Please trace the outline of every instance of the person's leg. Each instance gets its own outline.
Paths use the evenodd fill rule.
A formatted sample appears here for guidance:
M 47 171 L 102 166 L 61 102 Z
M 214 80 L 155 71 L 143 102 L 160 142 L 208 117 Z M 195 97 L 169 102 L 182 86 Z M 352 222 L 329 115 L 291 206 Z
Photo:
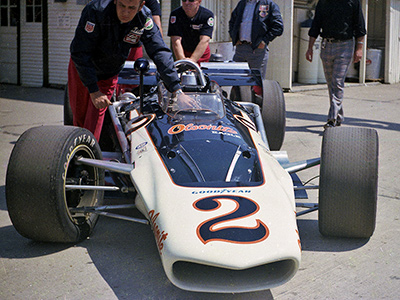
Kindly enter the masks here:
M 107 108 L 101 109 L 96 109 L 91 100 L 88 105 L 87 112 L 85 118 L 85 122 L 83 127 L 91 131 L 94 135 L 99 142 L 105 115 Z M 113 77 L 105 80 L 98 81 L 98 86 L 100 91 L 105 94 L 110 100 L 112 96 L 117 84 L 118 76 Z
M 210 46 L 208 46 L 203 54 L 199 59 L 197 62 L 198 63 L 205 62 L 209 62 L 209 60 L 211 56 L 211 51 L 209 47 Z M 190 56 L 194 53 L 184 50 L 184 53 L 185 57 L 192 57 Z
M 139 58 L 143 57 L 143 50 L 142 46 L 138 46 L 140 47 L 132 47 L 128 55 L 127 61 L 135 61 Z
M 344 92 L 344 84 L 346 75 L 354 52 L 353 41 L 351 40 L 342 43 L 338 43 L 334 51 L 335 58 L 333 67 L 332 88 L 332 99 L 331 103 L 333 116 L 336 121 L 337 125 L 340 125 L 344 120 L 343 106 Z
M 235 51 L 234 55 L 232 59 L 235 62 L 247 62 L 247 57 L 251 48 L 250 45 L 246 45 L 244 44 L 242 45 L 236 45 Z
M 91 101 L 89 105 L 88 104 L 87 112 L 85 116 L 84 124 L 82 127 L 87 129 L 92 132 L 97 140 L 98 142 L 100 139 L 100 137 L 105 115 L 107 108 L 101 109 L 96 109 Z
M 85 128 L 92 132 L 97 140 L 99 140 L 106 110 L 107 108 L 99 110 L 95 108 L 91 100 L 89 92 L 80 79 L 74 64 L 71 59 L 68 70 L 68 89 L 71 108 L 73 115 L 73 125 L 76 126 Z M 107 80 L 102 80 L 98 82 L 99 90 L 111 99 L 113 93 L 117 83 L 117 75 Z
M 80 79 L 79 75 L 74 64 L 70 58 L 68 69 L 68 91 L 69 101 L 71 109 L 73 116 L 73 126 L 84 127 L 85 119 L 89 102 L 91 103 L 89 92 Z
M 251 62 L 251 65 L 260 70 L 262 80 L 265 79 L 266 75 L 267 66 L 269 55 L 269 50 L 267 46 L 265 49 L 256 49 L 255 51 L 255 55 L 253 56 L 255 60 Z M 262 94 L 262 87 L 260 86 L 253 86 L 253 90 L 255 94 L 261 96 Z M 261 64 L 260 66 L 260 62 L 261 60 Z M 257 66 L 258 63 L 258 68 Z
M 332 125 L 333 126 L 335 125 L 334 112 L 332 106 L 332 89 L 333 81 L 332 83 L 333 73 L 333 69 L 334 57 L 332 54 L 333 48 L 332 43 L 327 43 L 323 42 L 322 44 L 320 56 L 322 63 L 325 77 L 328 89 L 329 99 L 329 104 L 330 106 L 327 119 L 327 125 Z
M 198 63 L 205 62 L 209 62 L 211 55 L 211 51 L 209 47 L 208 45 L 205 51 L 198 61 Z
M 237 45 L 235 53 L 233 60 L 237 62 L 247 62 L 250 69 L 256 69 L 260 71 L 261 75 L 261 79 L 265 78 L 268 59 L 269 57 L 269 52 L 268 47 L 261 49 L 258 48 L 254 50 L 252 49 L 251 45 L 247 44 Z M 262 86 L 253 86 L 253 91 L 258 95 L 262 95 Z

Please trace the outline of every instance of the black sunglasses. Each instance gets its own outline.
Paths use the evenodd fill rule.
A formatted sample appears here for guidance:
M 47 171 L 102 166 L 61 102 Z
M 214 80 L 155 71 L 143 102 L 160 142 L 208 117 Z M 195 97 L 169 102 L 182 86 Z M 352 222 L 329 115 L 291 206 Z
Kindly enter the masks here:
M 187 1 L 191 2 L 195 2 L 195 0 L 182 0 L 182 2 L 187 2 Z

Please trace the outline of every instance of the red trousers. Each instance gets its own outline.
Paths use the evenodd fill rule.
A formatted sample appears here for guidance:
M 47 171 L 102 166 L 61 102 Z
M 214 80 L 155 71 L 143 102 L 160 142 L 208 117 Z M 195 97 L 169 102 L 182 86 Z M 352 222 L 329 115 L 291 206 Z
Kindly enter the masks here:
M 131 48 L 128 56 L 127 61 L 135 61 L 139 58 L 143 57 L 143 50 L 142 46 L 138 47 L 135 47 Z
M 208 46 L 203 54 L 198 61 L 198 63 L 204 62 L 208 62 L 211 56 L 211 51 L 209 47 L 210 46 Z M 184 53 L 186 57 L 190 57 L 191 56 L 193 52 L 189 52 L 184 50 Z
M 108 108 L 100 109 L 96 109 L 92 103 L 88 89 L 83 85 L 75 66 L 71 59 L 70 60 L 68 70 L 68 87 L 69 99 L 73 117 L 73 125 L 76 126 L 85 128 L 92 132 L 97 140 L 99 141 L 103 124 L 105 113 Z M 115 88 L 116 88 L 118 76 L 117 75 L 105 80 L 101 80 L 97 82 L 100 91 L 110 99 L 111 99 Z

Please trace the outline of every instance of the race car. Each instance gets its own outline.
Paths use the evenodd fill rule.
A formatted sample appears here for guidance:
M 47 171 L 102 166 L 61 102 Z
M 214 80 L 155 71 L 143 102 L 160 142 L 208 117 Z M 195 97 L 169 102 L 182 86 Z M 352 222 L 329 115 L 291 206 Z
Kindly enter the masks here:
M 6 200 L 11 221 L 18 232 L 26 238 L 38 241 L 68 243 L 78 243 L 90 235 L 100 215 L 151 225 L 164 270 L 169 280 L 179 288 L 190 291 L 228 293 L 264 290 L 284 284 L 296 274 L 301 262 L 301 245 L 295 217 L 318 209 L 320 234 L 333 237 L 368 238 L 374 233 L 376 214 L 378 167 L 378 135 L 374 129 L 345 127 L 329 128 L 324 132 L 321 157 L 291 163 L 286 152 L 281 150 L 285 131 L 285 105 L 282 90 L 277 82 L 261 79 L 260 74 L 241 63 L 205 63 L 200 66 L 188 60 L 177 61 L 175 65 L 182 83 L 184 94 L 176 97 L 167 90 L 158 75 L 153 64 L 144 59 L 126 64 L 119 77 L 119 85 L 109 109 L 109 121 L 104 127 L 105 135 L 100 138 L 101 145 L 88 130 L 71 126 L 44 126 L 32 128 L 22 134 L 13 148 L 6 175 Z M 303 184 L 296 172 L 320 165 L 319 186 Z M 300 203 L 307 197 L 307 189 L 319 189 L 319 203 Z M 104 205 L 104 199 L 113 194 L 125 195 L 128 202 Z M 133 208 L 138 209 L 143 218 L 115 212 Z M 252 85 L 262 85 L 264 94 L 258 98 L 252 92 Z

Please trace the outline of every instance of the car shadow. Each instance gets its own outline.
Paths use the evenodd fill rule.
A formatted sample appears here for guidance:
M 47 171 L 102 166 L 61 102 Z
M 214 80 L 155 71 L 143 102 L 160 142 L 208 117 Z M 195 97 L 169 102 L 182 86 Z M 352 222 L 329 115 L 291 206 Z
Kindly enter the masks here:
M 90 256 L 101 275 L 107 282 L 119 299 L 267 299 L 274 299 L 270 290 L 250 293 L 232 294 L 200 293 L 191 292 L 182 290 L 174 286 L 167 278 L 163 269 L 152 231 L 149 226 L 111 219 L 102 218 L 96 228 L 95 234 L 88 240 L 82 243 L 82 246 L 86 247 Z
M 326 115 L 310 113 L 299 112 L 293 111 L 286 111 L 286 119 L 291 119 L 306 120 L 320 122 L 322 125 L 302 126 L 286 126 L 286 132 L 309 132 L 317 134 L 323 134 L 323 125 L 326 121 Z M 379 130 L 383 130 L 400 131 L 400 123 L 386 122 L 368 119 L 355 118 L 351 117 L 346 117 L 343 125 L 349 126 L 373 128 Z M 318 130 L 314 130 L 314 128 L 318 128 Z
M 5 185 L 1 186 L 0 187 L 0 211 L 6 211 L 7 209 L 7 207 L 5 195 Z
M 269 300 L 273 298 L 270 290 L 248 293 L 232 294 L 198 293 L 181 290 L 173 285 L 166 277 L 150 226 L 111 218 L 100 217 L 93 233 L 89 238 L 75 245 L 54 243 L 44 243 L 31 241 L 21 236 L 12 225 L 0 227 L 0 257 L 10 259 L 22 259 L 43 257 L 66 250 L 71 247 L 82 247 L 86 249 L 94 265 L 102 277 L 113 291 L 118 299 L 224 299 L 258 299 Z M 0 209 L 6 212 L 5 187 L 0 186 Z M 136 217 L 140 217 L 137 211 L 132 211 L 127 214 Z
M 217 299 L 258 299 L 269 300 L 274 299 L 270 290 L 249 293 L 231 294 L 199 293 L 182 290 L 174 286 L 165 275 L 150 226 L 101 217 L 96 227 L 94 234 L 88 239 L 75 246 L 86 248 L 89 255 L 94 265 L 102 277 L 113 291 L 118 299 Z M 63 251 L 74 246 L 62 244 L 33 242 L 19 235 L 12 225 L 0 228 L 1 243 L 0 257 L 10 259 L 21 259 L 42 257 Z
M 21 236 L 12 225 L 8 225 L 10 226 L 0 227 L 0 235 L 1 239 L 0 244 L 0 258 L 16 259 L 20 259 L 41 257 L 49 255 L 53 253 L 57 253 L 65 250 L 73 246 L 69 244 L 49 243 L 37 242 L 29 240 Z
M 318 226 L 318 220 L 302 219 L 298 219 L 297 221 L 300 237 L 302 249 L 303 251 L 324 252 L 342 252 L 351 251 L 363 247 L 367 242 L 368 244 L 369 239 L 338 238 L 333 238 L 325 237 L 320 234 Z

